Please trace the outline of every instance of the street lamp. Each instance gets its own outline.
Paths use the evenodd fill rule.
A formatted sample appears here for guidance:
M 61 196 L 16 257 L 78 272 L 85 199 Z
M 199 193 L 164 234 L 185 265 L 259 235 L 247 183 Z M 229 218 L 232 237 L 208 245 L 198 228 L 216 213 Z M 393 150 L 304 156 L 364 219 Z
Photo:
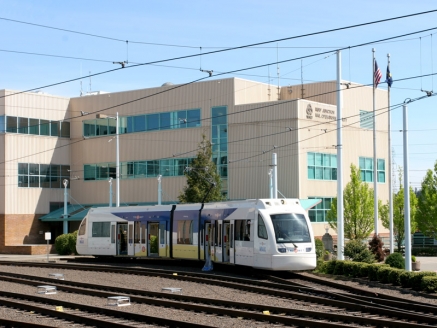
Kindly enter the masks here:
M 70 182 L 66 179 L 63 180 L 64 190 L 64 205 L 63 224 L 63 234 L 67 234 L 68 232 L 68 222 L 67 217 L 68 219 L 67 206 L 68 194 L 67 190 L 68 182 Z
M 162 179 L 162 175 L 158 175 L 157 177 L 158 185 L 158 205 L 161 205 L 162 189 L 161 181 Z
M 112 182 L 113 178 L 111 177 L 108 182 L 109 182 L 109 207 L 112 207 L 112 199 L 113 195 L 112 188 Z
M 115 119 L 116 121 L 116 183 L 117 181 L 116 188 L 116 207 L 120 207 L 120 178 L 119 169 L 120 165 L 119 158 L 119 117 L 118 112 L 117 112 L 115 117 L 106 115 L 104 114 L 98 114 L 97 113 L 96 118 L 102 119 L 105 118 Z

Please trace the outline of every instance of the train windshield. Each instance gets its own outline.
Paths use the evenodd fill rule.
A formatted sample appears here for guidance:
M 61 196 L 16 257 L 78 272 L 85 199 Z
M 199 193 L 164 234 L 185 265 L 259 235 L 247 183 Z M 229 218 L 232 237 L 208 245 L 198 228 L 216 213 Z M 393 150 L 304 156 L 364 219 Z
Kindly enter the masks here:
M 309 230 L 305 216 L 302 214 L 287 213 L 285 214 L 278 214 L 270 215 L 271 217 L 274 228 L 276 241 L 278 243 L 292 243 L 307 242 L 311 242 Z

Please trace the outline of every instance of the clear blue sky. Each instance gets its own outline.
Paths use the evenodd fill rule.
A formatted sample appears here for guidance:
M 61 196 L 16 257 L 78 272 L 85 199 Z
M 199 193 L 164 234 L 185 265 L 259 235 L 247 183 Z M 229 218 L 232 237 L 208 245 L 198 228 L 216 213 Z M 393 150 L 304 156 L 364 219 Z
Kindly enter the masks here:
M 118 68 L 112 61 L 128 61 L 130 65 L 208 52 L 224 48 L 274 40 L 388 18 L 437 9 L 436 0 L 340 1 L 234 1 L 113 1 L 0 0 L 0 45 L 0 89 L 27 90 L 83 76 L 82 90 L 90 91 L 90 80 L 87 75 Z M 332 53 L 280 64 L 280 85 L 299 84 L 303 75 L 304 82 L 331 80 L 336 79 L 335 49 L 437 27 L 437 12 L 429 14 L 314 36 L 210 55 L 166 62 L 154 66 L 148 65 L 125 69 L 91 78 L 91 89 L 112 92 L 159 86 L 166 82 L 185 83 L 206 76 L 198 69 L 213 70 L 215 74 L 271 63 L 272 66 L 217 76 L 221 78 L 234 76 L 265 82 L 277 83 L 275 62 L 332 50 Z M 391 90 L 391 105 L 399 104 L 408 98 L 412 99 L 426 95 L 421 90 L 437 90 L 437 76 L 399 81 L 395 80 L 437 72 L 437 29 L 387 42 L 342 51 L 342 78 L 365 84 L 372 83 L 372 48 L 376 48 L 376 58 L 383 74 L 383 81 L 387 64 L 387 53 L 391 54 L 391 72 L 395 81 Z M 437 96 L 408 104 L 410 185 L 418 189 L 427 169 L 432 169 L 437 159 Z M 402 107 L 392 111 L 392 127 L 394 162 L 403 167 L 402 128 Z M 71 97 L 79 96 L 81 88 L 80 82 L 76 81 L 43 89 L 47 93 Z M 5 19 L 43 25 L 105 37 L 101 38 L 14 22 Z M 35 54 L 74 57 L 80 59 L 40 56 Z M 379 87 L 386 88 L 386 84 L 382 83 Z M 304 71 L 301 77 L 301 63 Z

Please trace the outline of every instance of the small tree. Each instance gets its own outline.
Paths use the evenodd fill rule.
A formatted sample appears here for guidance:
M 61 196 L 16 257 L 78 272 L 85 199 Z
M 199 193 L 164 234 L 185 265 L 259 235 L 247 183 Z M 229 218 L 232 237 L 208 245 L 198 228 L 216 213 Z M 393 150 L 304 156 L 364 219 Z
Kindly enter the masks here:
M 398 175 L 400 187 L 399 191 L 393 195 L 393 230 L 394 238 L 396 242 L 397 246 L 397 251 L 400 252 L 402 244 L 405 238 L 404 211 L 404 190 L 402 186 L 402 177 L 403 173 L 400 167 Z M 417 226 L 415 218 L 416 217 L 418 200 L 411 186 L 409 190 L 410 196 L 410 218 L 411 232 L 416 231 L 416 226 Z M 389 229 L 389 205 L 387 201 L 387 204 L 380 206 L 380 215 L 382 223 L 385 228 Z
M 178 198 L 181 203 L 193 203 L 217 201 L 225 200 L 221 193 L 221 180 L 216 168 L 215 164 L 212 160 L 212 146 L 210 141 L 206 139 L 206 135 L 202 134 L 202 140 L 199 144 L 199 150 L 195 159 L 190 164 L 188 168 L 184 173 L 187 178 L 187 184 L 179 194 Z
M 384 259 L 385 255 L 383 250 L 382 247 L 384 244 L 378 235 L 374 234 L 372 239 L 369 243 L 370 251 L 374 254 L 375 258 L 378 262 L 382 262 Z
M 422 182 L 420 195 L 418 199 L 418 209 L 416 217 L 417 224 L 418 228 L 425 236 L 433 238 L 437 238 L 437 160 L 434 166 L 434 173 L 432 170 L 428 170 L 424 179 Z
M 373 202 L 374 194 L 372 189 L 370 189 L 367 183 L 362 182 L 360 171 L 355 165 L 351 164 L 351 172 L 350 176 L 351 180 L 346 186 L 344 190 L 344 237 L 352 240 L 356 239 L 361 240 L 365 239 L 369 236 L 373 229 L 374 222 L 373 217 Z M 334 198 L 331 204 L 331 209 L 328 211 L 327 216 L 329 224 L 333 229 L 337 230 L 337 198 Z

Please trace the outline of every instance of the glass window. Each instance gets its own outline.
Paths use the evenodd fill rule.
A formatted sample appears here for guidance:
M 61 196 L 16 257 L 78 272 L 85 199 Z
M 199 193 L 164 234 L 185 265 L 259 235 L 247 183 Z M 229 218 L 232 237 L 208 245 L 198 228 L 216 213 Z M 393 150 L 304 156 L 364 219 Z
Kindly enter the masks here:
M 308 215 L 310 219 L 311 222 L 327 222 L 327 213 L 330 209 L 333 198 L 329 197 L 308 197 L 308 199 L 321 199 L 322 201 L 314 207 L 308 210 Z
M 100 136 L 107 135 L 108 133 L 108 119 L 99 119 L 97 120 L 96 121 L 96 135 Z
M 6 117 L 4 116 L 0 116 L 0 133 L 4 133 L 6 130 L 5 121 L 6 123 Z
M 266 227 L 263 219 L 261 215 L 258 215 L 258 237 L 262 239 L 268 239 L 268 236 Z
M 68 138 L 70 138 L 70 123 L 68 122 L 61 122 L 61 137 Z
M 135 162 L 134 165 L 134 173 L 135 177 L 146 177 L 147 175 L 147 161 L 142 161 L 138 162 Z
M 227 124 L 227 108 L 223 106 L 224 107 L 216 107 L 212 108 L 212 125 Z
M 178 112 L 177 113 L 177 123 L 178 128 L 186 128 L 187 126 L 188 117 L 187 116 L 187 111 L 180 111 Z
M 174 169 L 173 160 L 160 160 L 160 164 L 159 162 L 160 168 L 160 174 L 163 176 L 174 176 Z
M 308 179 L 333 180 L 337 180 L 337 159 L 336 155 L 332 154 L 328 154 L 316 153 L 309 152 L 307 155 L 308 167 L 307 165 L 308 174 Z
M 161 130 L 170 129 L 172 128 L 171 123 L 171 116 L 169 112 L 167 113 L 161 113 L 160 116 L 160 128 Z
M 39 175 L 39 164 L 29 164 L 29 175 Z
M 193 244 L 193 231 L 192 227 L 193 225 L 193 221 L 191 220 L 179 220 L 181 221 L 177 221 L 177 243 L 180 244 Z
M 51 129 L 50 130 L 51 133 L 49 134 L 52 136 L 57 136 L 55 137 L 59 136 L 59 122 L 54 121 L 53 120 L 50 124 Z
M 188 110 L 187 113 L 187 127 L 197 127 L 201 126 L 200 119 L 200 109 L 197 109 L 193 110 Z M 226 116 L 224 118 L 224 124 L 226 124 Z M 226 115 L 226 108 L 226 106 L 224 109 Z
M 174 161 L 175 171 L 175 175 L 178 176 L 183 176 L 184 174 L 185 169 L 188 165 L 187 159 L 175 159 Z
M 308 225 L 305 216 L 302 214 L 287 213 L 285 214 L 279 214 L 271 215 L 271 217 L 275 232 L 276 240 L 277 243 L 290 243 L 311 242 Z
M 116 133 L 117 122 L 116 119 L 109 119 L 108 117 L 108 134 L 113 135 L 117 134 Z
M 120 117 L 119 115 L 119 134 L 124 134 L 128 132 L 128 122 L 127 117 Z
M 47 120 L 40 120 L 39 125 L 39 134 L 42 135 L 49 136 L 50 134 L 50 128 L 49 121 Z
M 96 120 L 87 120 L 83 122 L 84 136 L 88 136 L 93 137 L 91 136 L 96 136 Z
M 110 237 L 110 222 L 92 222 L 92 237 Z
M 34 119 L 30 118 L 29 121 L 29 134 L 35 135 L 39 135 L 39 121 L 38 119 Z
M 373 182 L 374 173 L 373 158 L 369 158 L 361 157 L 360 156 L 359 161 L 361 176 L 362 181 L 367 182 Z M 385 183 L 385 160 L 383 159 L 377 159 L 377 178 L 379 183 Z
M 18 178 L 18 186 L 21 187 L 27 188 L 28 186 L 28 175 L 19 175 Z
M 133 133 L 134 131 L 134 117 L 127 117 L 127 133 Z
M 29 176 L 29 187 L 39 188 L 39 176 Z
M 96 165 L 84 165 L 84 180 L 96 180 Z
M 149 114 L 151 115 L 147 115 L 147 131 L 158 130 L 159 128 L 159 114 Z
M 20 117 L 18 117 L 18 133 L 28 134 L 28 127 L 29 125 L 28 118 Z
M 19 163 L 18 166 L 18 174 L 23 175 L 28 175 L 29 173 L 28 168 L 29 164 L 27 163 Z
M 134 128 L 134 132 L 139 132 L 146 131 L 146 116 L 144 115 L 139 115 L 141 116 L 137 116 L 133 117 Z
M 158 174 L 159 176 L 159 161 L 147 161 L 147 177 L 156 177 Z
M 17 117 L 7 116 L 6 119 L 6 132 L 13 133 L 17 133 Z

